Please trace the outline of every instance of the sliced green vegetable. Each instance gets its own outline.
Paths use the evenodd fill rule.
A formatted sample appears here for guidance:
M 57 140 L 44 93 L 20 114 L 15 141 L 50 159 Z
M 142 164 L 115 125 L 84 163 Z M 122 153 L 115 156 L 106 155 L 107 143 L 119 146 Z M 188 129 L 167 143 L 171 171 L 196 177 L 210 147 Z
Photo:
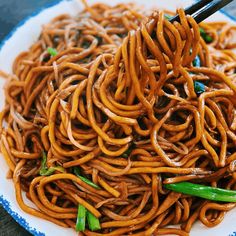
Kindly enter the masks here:
M 213 38 L 208 34 L 206 32 L 203 28 L 198 29 L 200 30 L 200 33 L 202 37 L 206 43 L 211 43 L 213 40 Z
M 51 167 L 48 169 L 54 169 L 54 171 L 58 171 L 63 173 L 64 171 L 65 173 L 65 169 L 61 166 L 54 166 L 56 167 Z
M 41 166 L 39 174 L 42 176 L 48 176 L 54 173 L 56 170 L 60 172 L 65 172 L 64 168 L 60 166 L 52 167 L 48 168 L 47 165 L 47 157 L 45 152 L 43 150 L 43 154 Z
M 133 142 L 126 151 L 121 155 L 122 157 L 127 158 L 129 157 L 132 151 L 135 147 L 135 145 Z
M 194 81 L 194 87 L 195 91 L 197 94 L 201 94 L 201 93 L 205 92 L 205 85 L 203 83 L 196 81 Z
M 164 14 L 164 17 L 168 20 L 169 20 L 173 17 L 172 16 L 168 14 Z
M 206 35 L 205 40 L 207 43 L 211 43 L 213 40 L 213 39 L 210 35 Z
M 97 189 L 100 189 L 100 187 L 94 183 L 92 182 L 88 179 L 82 176 L 78 176 L 82 181 L 93 187 Z
M 40 169 L 40 175 L 43 176 L 47 176 L 51 175 L 56 171 L 52 168 L 48 168 L 50 169 Z
M 200 27 L 199 29 L 201 36 L 207 33 L 205 31 L 204 29 Z
M 80 168 L 78 167 L 73 167 L 74 174 L 79 177 L 81 173 L 80 170 Z
M 87 218 L 89 228 L 90 230 L 95 231 L 101 229 L 99 219 L 97 218 L 82 205 L 80 203 L 78 206 L 78 210 L 76 223 L 76 227 L 75 227 L 77 232 L 80 232 L 85 230 L 86 226 L 86 220 Z
M 100 223 L 98 218 L 95 217 L 91 212 L 87 211 L 87 217 L 89 228 L 90 230 L 95 231 L 101 229 Z
M 125 158 L 128 158 L 132 150 L 130 148 L 126 150 L 121 156 Z
M 97 189 L 100 189 L 100 187 L 88 179 L 80 175 L 80 169 L 78 167 L 74 167 L 74 171 L 75 175 L 81 179 L 82 181 L 93 187 Z
M 165 184 L 164 187 L 170 190 L 181 193 L 206 199 L 210 200 L 226 202 L 236 202 L 236 191 L 232 190 L 226 190 L 224 189 L 211 187 L 198 184 L 194 184 L 189 182 L 182 182 L 178 183 L 170 184 Z
M 87 41 L 84 41 L 81 46 L 83 48 L 87 49 L 90 45 L 91 43 Z
M 56 56 L 58 53 L 56 49 L 54 48 L 49 47 L 48 46 L 47 51 L 51 56 Z
M 96 38 L 98 41 L 98 45 L 99 45 L 103 42 L 103 38 L 99 36 L 96 36 Z
M 196 67 L 201 67 L 201 61 L 199 56 L 196 56 L 194 60 L 193 61 L 193 66 Z
M 42 155 L 43 155 L 42 158 L 41 167 L 40 172 L 40 176 L 41 174 L 41 170 L 43 172 L 47 170 L 47 164 L 46 166 L 47 158 L 46 154 L 43 150 Z
M 78 209 L 77 219 L 76 224 L 76 229 L 77 233 L 79 231 L 84 231 L 85 229 L 86 218 L 86 214 L 87 210 L 83 205 L 79 204 Z

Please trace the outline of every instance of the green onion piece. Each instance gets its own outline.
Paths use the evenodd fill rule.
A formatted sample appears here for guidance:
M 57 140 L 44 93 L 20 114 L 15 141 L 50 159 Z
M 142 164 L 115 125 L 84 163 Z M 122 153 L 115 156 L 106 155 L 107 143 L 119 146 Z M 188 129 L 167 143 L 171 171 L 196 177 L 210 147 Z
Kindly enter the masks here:
M 135 147 L 135 145 L 133 142 L 129 147 L 121 156 L 125 158 L 129 157 L 132 151 Z
M 100 45 L 102 43 L 103 39 L 102 37 L 98 36 L 96 36 L 96 38 L 98 41 L 98 45 Z
M 45 152 L 43 150 L 42 155 L 43 153 L 41 166 L 39 174 L 43 176 L 52 174 L 54 171 L 50 171 L 50 173 L 48 170 L 46 162 L 47 164 L 47 157 Z
M 82 181 L 93 187 L 97 189 L 100 189 L 100 187 L 94 183 L 92 182 L 88 179 L 82 176 L 78 176 Z
M 93 187 L 97 189 L 100 189 L 100 187 L 88 179 L 80 175 L 80 169 L 78 167 L 74 167 L 74 171 L 75 175 L 79 178 L 84 182 Z
M 56 171 L 52 168 L 48 168 L 50 169 L 43 169 L 45 170 L 41 169 L 40 171 L 40 175 L 43 176 L 48 176 L 54 173 Z
M 193 63 L 193 66 L 196 67 L 201 67 L 201 61 L 199 56 L 196 56 L 192 63 Z
M 77 219 L 76 224 L 76 229 L 77 233 L 79 231 L 84 231 L 85 229 L 86 218 L 86 214 L 87 210 L 83 205 L 79 204 L 78 209 Z
M 54 48 L 49 47 L 48 46 L 47 51 L 51 56 L 56 56 L 58 53 L 56 49 Z
M 122 157 L 126 158 L 130 157 L 129 156 L 126 152 L 122 154 Z
M 61 166 L 54 166 L 56 167 L 52 167 L 48 169 L 55 169 L 53 170 L 58 171 L 64 173 L 65 171 L 65 169 Z
M 132 151 L 132 149 L 130 148 L 126 150 L 121 156 L 125 158 L 128 158 Z
M 202 185 L 198 184 L 194 184 L 189 182 L 182 182 L 178 183 L 170 184 L 165 184 L 164 187 L 170 190 L 171 190 L 185 194 L 202 198 L 210 200 L 226 202 L 236 202 L 236 191 L 234 190 L 226 190 L 224 189 L 207 186 Z
M 197 94 L 201 94 L 201 93 L 205 92 L 205 85 L 203 83 L 196 81 L 194 81 L 194 87 L 195 91 Z
M 41 169 L 46 169 L 47 167 L 46 163 L 47 161 L 47 157 L 45 152 L 43 150 L 42 154 L 42 158 Z
M 84 41 L 81 46 L 82 48 L 86 49 L 90 46 L 90 42 L 86 41 Z
M 98 218 L 95 217 L 91 212 L 87 211 L 87 217 L 89 228 L 90 230 L 95 231 L 101 229 L 100 223 Z
M 207 35 L 206 31 L 202 28 L 199 29 L 201 37 L 203 38 L 206 43 L 210 43 L 214 40 L 213 39 L 208 33 Z
M 43 151 L 42 163 L 41 166 L 39 174 L 42 176 L 48 176 L 54 173 L 56 170 L 60 172 L 65 172 L 64 168 L 60 166 L 52 167 L 48 168 L 47 165 L 47 157 L 45 152 Z
M 199 28 L 199 29 L 201 36 L 206 34 L 206 32 L 203 28 Z
M 44 176 L 48 176 L 52 174 L 56 171 L 58 171 L 64 173 L 65 171 L 65 169 L 64 168 L 60 166 L 55 166 L 57 167 L 50 167 L 49 169 L 41 170 L 40 171 L 40 175 Z
M 205 38 L 205 42 L 210 43 L 214 40 L 213 39 L 210 35 L 206 35 Z
M 172 16 L 168 14 L 164 14 L 164 17 L 168 20 L 169 20 L 173 17 Z
M 80 176 L 81 172 L 80 173 L 80 168 L 78 167 L 73 167 L 74 174 L 77 176 Z

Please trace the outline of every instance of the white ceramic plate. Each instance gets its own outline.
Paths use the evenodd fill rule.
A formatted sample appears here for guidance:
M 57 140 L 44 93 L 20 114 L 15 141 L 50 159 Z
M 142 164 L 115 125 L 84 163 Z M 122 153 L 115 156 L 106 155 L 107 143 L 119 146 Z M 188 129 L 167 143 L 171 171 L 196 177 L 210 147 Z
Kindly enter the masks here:
M 77 0 L 62 0 L 48 6 L 43 9 L 39 12 L 34 14 L 18 25 L 6 38 L 0 45 L 0 69 L 10 73 L 11 71 L 11 67 L 15 57 L 21 52 L 28 49 L 37 39 L 40 33 L 42 25 L 50 21 L 54 17 L 63 13 L 69 13 L 73 16 L 84 7 Z M 14 219 L 26 229 L 34 235 L 41 236 L 50 236 L 54 235 L 59 236 L 73 236 L 77 235 L 75 231 L 71 229 L 65 229 L 54 224 L 27 214 L 20 209 L 16 201 L 14 189 L 12 181 L 5 178 L 8 168 L 2 156 L 0 156 L 0 202 L 3 206 Z M 214 228 L 207 228 L 200 223 L 195 223 L 190 236 L 197 236 L 201 235 L 208 236 L 236 236 L 236 209 L 229 212 L 222 223 L 218 226 Z M 177 7 L 190 5 L 193 1 L 191 0 L 180 0 L 156 1 L 154 2 L 150 0 L 128 0 L 149 7 L 158 7 L 173 10 Z M 214 15 L 210 20 L 223 20 L 235 23 L 234 19 L 222 12 Z M 4 97 L 3 88 L 4 80 L 0 80 L 0 105 L 0 109 L 2 109 L 4 105 Z M 99 1 L 111 4 L 116 4 L 127 0 L 100 0 Z M 91 4 L 98 1 L 98 0 L 89 0 L 88 3 Z M 31 205 L 33 204 L 25 199 L 28 204 Z

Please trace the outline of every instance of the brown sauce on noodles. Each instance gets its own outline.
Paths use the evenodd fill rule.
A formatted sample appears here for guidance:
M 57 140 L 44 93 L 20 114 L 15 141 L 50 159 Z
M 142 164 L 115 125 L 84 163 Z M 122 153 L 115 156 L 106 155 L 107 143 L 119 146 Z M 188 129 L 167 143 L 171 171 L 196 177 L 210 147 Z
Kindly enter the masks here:
M 8 78 L 5 87 L 6 104 L 0 116 L 1 151 L 10 169 L 9 176 L 13 178 L 18 203 L 25 212 L 53 222 L 64 227 L 75 227 L 78 204 L 82 204 L 93 214 L 100 219 L 102 229 L 97 232 L 85 231 L 82 235 L 162 235 L 171 234 L 187 236 L 193 224 L 198 219 L 205 225 L 209 227 L 215 226 L 223 220 L 225 213 L 235 207 L 233 203 L 220 203 L 203 200 L 199 198 L 168 191 L 162 187 L 162 183 L 174 183 L 190 180 L 212 186 L 228 189 L 236 189 L 235 161 L 236 129 L 236 86 L 235 82 L 236 56 L 232 50 L 236 45 L 233 39 L 235 27 L 223 22 L 200 24 L 213 39 L 208 45 L 200 35 L 199 27 L 191 17 L 185 15 L 182 9 L 178 10 L 181 22 L 172 24 L 166 20 L 162 11 L 153 13 L 151 17 L 145 15 L 144 10 L 132 4 L 120 4 L 113 7 L 103 4 L 96 4 L 88 7 L 76 17 L 65 15 L 58 16 L 45 26 L 37 42 L 26 52 L 22 52 L 15 60 L 13 67 L 13 75 L 1 74 Z M 56 171 L 49 176 L 40 176 L 43 149 L 47 154 L 47 167 L 63 166 L 64 172 Z M 101 189 L 96 189 L 84 182 L 72 172 L 75 166 L 80 167 L 82 175 L 99 185 Z M 194 85 L 195 81 L 205 84 L 205 91 L 200 94 L 196 93 Z M 26 196 L 35 204 L 35 209 L 27 205 L 22 198 L 22 191 L 26 192 Z M 201 67 L 194 67 L 192 61 L 199 55 Z M 53 57 L 47 51 L 48 46 L 59 52 Z M 176 225 L 167 229 L 168 225 Z

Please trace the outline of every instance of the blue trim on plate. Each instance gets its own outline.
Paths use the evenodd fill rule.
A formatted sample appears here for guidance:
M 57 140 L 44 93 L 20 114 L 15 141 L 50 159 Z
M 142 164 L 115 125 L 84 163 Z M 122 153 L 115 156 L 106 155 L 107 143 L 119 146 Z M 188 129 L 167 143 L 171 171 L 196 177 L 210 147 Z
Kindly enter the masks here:
M 23 227 L 29 232 L 35 236 L 45 236 L 45 234 L 41 232 L 40 232 L 34 228 L 30 227 L 29 223 L 22 217 L 17 213 L 12 210 L 11 207 L 10 202 L 3 197 L 3 195 L 0 195 L 0 203 L 7 212 L 12 216 L 15 221 Z
M 27 17 L 25 18 L 16 25 L 4 38 L 0 43 L 0 51 L 5 44 L 13 35 L 16 31 L 16 30 L 22 26 L 31 18 L 41 13 L 42 11 L 52 7 L 60 3 L 60 2 L 67 1 L 73 1 L 71 0 L 56 0 L 52 2 L 43 6 L 44 7 L 41 7 L 35 11 Z
M 236 22 L 236 17 L 231 15 L 232 14 L 227 13 L 225 10 L 221 10 L 219 11 L 230 19 Z
M 14 212 L 11 208 L 10 202 L 3 197 L 3 195 L 0 195 L 0 205 L 2 205 L 5 210 L 9 213 L 15 221 L 33 235 L 36 236 L 45 236 L 45 233 L 43 233 L 39 231 L 35 228 L 32 228 L 29 224 L 26 219 L 21 216 L 16 212 Z M 27 21 L 39 14 L 44 10 L 45 10 L 58 4 L 63 1 L 72 1 L 70 0 L 56 0 L 51 3 L 47 4 L 33 12 L 32 14 L 25 18 L 16 25 L 4 38 L 0 43 L 0 50 L 2 49 L 5 44 L 14 34 L 17 30 L 19 28 L 24 25 Z
M 0 195 L 0 203 L 7 212 L 12 216 L 14 220 L 29 232 L 35 236 L 45 236 L 45 233 L 40 232 L 30 226 L 26 219 L 21 216 L 17 213 L 12 210 L 11 207 L 10 202 L 3 197 L 3 195 Z M 40 8 L 36 11 L 34 12 L 23 20 L 18 23 L 7 36 L 5 36 L 3 40 L 0 43 L 0 51 L 2 48 L 5 44 L 13 35 L 19 27 L 23 26 L 29 19 L 41 13 L 42 11 L 54 6 L 58 4 L 63 1 L 73 1 L 71 0 L 56 0 L 51 3 L 44 6 Z M 222 10 L 219 11 L 230 19 L 236 22 L 236 17 L 233 16 Z M 236 235 L 236 232 L 233 232 L 233 235 Z M 231 236 L 231 235 L 232 234 L 228 235 Z

